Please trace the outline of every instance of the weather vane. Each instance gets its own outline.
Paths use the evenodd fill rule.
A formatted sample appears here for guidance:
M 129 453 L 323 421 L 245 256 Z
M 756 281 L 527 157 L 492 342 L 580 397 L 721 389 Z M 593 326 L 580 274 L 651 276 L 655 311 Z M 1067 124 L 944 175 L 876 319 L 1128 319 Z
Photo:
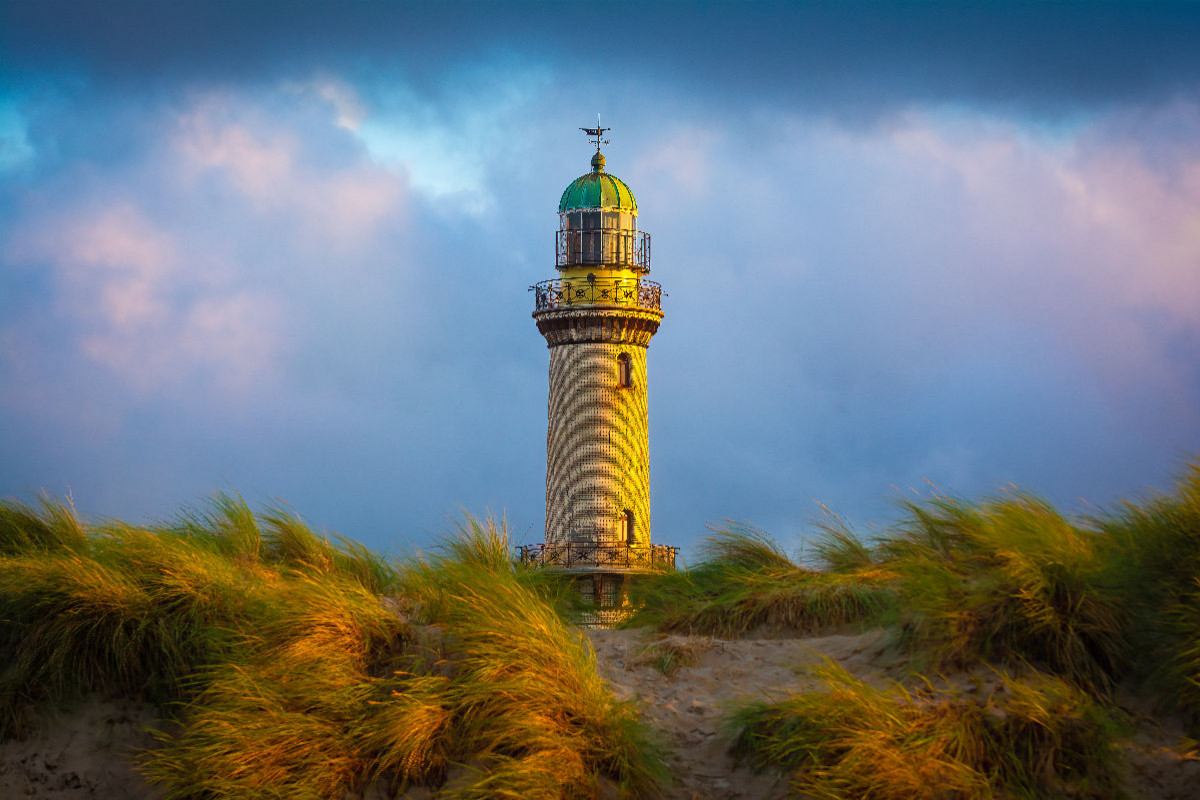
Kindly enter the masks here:
M 590 139 L 594 136 L 594 141 L 598 153 L 600 149 L 601 144 L 608 144 L 609 140 L 601 138 L 606 131 L 612 130 L 609 128 L 600 127 L 600 115 L 597 113 L 597 126 L 594 128 L 589 128 L 581 127 L 580 130 L 584 131 Z

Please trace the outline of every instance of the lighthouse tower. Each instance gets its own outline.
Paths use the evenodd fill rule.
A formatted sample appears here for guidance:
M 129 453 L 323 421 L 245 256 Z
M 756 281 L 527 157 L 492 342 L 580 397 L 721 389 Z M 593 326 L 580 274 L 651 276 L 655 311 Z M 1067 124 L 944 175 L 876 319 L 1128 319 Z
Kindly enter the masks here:
M 549 348 L 549 382 L 545 542 L 520 549 L 524 563 L 577 575 L 579 588 L 595 609 L 585 621 L 611 625 L 627 612 L 627 586 L 632 574 L 673 566 L 677 548 L 651 544 L 647 399 L 647 349 L 663 318 L 660 285 L 645 278 L 650 269 L 650 235 L 637 229 L 638 205 L 628 185 L 607 171 L 600 148 L 606 128 L 582 128 L 596 143 L 590 171 L 570 183 L 560 197 L 555 263 L 560 276 L 536 284 L 534 319 Z

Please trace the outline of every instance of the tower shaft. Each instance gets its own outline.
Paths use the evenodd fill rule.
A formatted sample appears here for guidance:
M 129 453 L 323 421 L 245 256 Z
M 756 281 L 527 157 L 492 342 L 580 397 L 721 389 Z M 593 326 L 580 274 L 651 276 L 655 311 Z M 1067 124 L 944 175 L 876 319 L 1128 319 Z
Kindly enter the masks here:
M 647 412 L 646 347 L 612 342 L 580 342 L 550 348 L 546 493 L 547 513 L 545 541 L 556 545 L 570 542 L 646 546 L 650 545 L 649 462 Z

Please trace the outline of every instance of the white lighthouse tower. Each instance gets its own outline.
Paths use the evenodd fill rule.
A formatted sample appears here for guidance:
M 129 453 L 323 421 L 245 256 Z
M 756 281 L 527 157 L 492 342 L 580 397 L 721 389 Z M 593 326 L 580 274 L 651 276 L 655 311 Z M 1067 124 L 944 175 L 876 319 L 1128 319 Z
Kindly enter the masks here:
M 650 270 L 650 236 L 637 228 L 638 203 L 624 182 L 606 171 L 600 148 L 606 128 L 582 128 L 596 143 L 590 171 L 574 180 L 561 195 L 556 239 L 556 266 L 560 277 L 536 283 L 534 319 L 550 350 L 548 415 L 545 542 L 521 548 L 522 562 L 578 576 L 579 589 L 594 607 L 585 622 L 610 625 L 628 612 L 627 591 L 632 574 L 673 567 L 677 548 L 651 543 L 647 398 L 647 349 L 663 318 L 660 285 L 644 278 Z

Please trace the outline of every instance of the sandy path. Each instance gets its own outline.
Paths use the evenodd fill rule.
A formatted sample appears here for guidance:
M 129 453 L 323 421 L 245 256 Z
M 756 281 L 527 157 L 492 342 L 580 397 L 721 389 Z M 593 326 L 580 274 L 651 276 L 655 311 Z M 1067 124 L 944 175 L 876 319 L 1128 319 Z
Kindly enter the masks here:
M 145 730 L 158 724 L 154 710 L 128 702 L 113 702 L 94 699 L 68 711 L 44 711 L 39 716 L 29 737 L 0 743 L 0 798 L 44 798 L 56 800 L 83 800 L 88 799 L 155 800 L 163 795 L 150 787 L 134 770 L 128 755 L 134 750 L 149 747 L 154 739 Z
M 698 651 L 695 665 L 681 667 L 670 677 L 638 657 L 648 645 L 663 640 L 646 630 L 593 630 L 588 633 L 597 652 L 599 671 L 620 699 L 635 700 L 653 727 L 662 732 L 668 747 L 669 765 L 677 780 L 664 797 L 674 800 L 771 800 L 788 796 L 785 782 L 774 776 L 757 774 L 736 766 L 728 752 L 729 740 L 719 729 L 719 718 L 730 706 L 754 699 L 780 699 L 795 692 L 813 688 L 816 682 L 805 673 L 825 657 L 837 660 L 866 681 L 884 681 L 883 633 L 876 631 L 855 635 L 835 635 L 797 639 L 754 639 L 726 640 L 672 636 L 665 640 Z

